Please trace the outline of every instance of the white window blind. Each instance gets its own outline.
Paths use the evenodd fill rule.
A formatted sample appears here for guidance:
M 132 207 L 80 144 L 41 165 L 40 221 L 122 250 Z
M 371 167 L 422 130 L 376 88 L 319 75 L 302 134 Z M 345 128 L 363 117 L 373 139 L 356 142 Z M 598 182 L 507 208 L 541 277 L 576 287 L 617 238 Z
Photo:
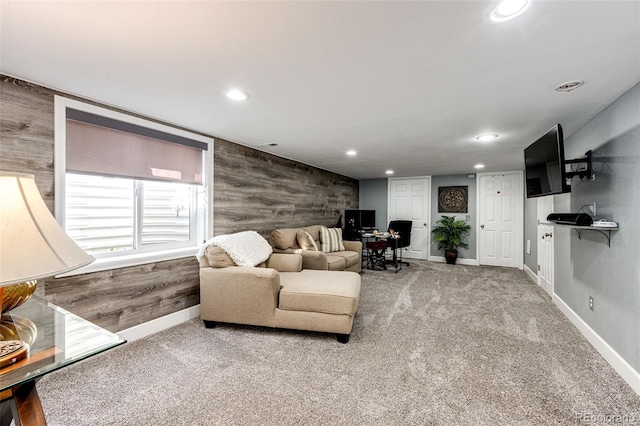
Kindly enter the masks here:
M 203 184 L 203 152 L 207 150 L 207 145 L 200 142 L 112 119 L 72 109 L 67 109 L 66 118 L 66 169 L 70 171 L 151 180 L 163 180 L 199 184 Z

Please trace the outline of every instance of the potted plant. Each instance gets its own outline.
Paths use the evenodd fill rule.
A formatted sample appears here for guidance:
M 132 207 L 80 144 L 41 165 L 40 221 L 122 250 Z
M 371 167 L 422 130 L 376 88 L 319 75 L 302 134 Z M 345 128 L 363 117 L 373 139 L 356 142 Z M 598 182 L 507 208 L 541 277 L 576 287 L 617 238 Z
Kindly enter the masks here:
M 438 245 L 438 249 L 445 249 L 445 257 L 447 264 L 455 264 L 458 254 L 458 248 L 468 248 L 468 238 L 470 234 L 471 226 L 465 221 L 460 219 L 456 220 L 454 216 L 443 216 L 436 222 L 436 226 L 433 228 L 432 232 L 434 240 Z

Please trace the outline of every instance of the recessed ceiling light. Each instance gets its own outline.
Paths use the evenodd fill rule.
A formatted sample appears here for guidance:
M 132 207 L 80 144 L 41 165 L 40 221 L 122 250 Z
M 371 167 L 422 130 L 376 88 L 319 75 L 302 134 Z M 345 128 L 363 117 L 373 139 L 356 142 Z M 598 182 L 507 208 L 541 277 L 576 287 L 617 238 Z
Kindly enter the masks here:
M 481 169 L 485 167 L 485 165 L 483 164 L 476 164 L 474 167 L 474 168 L 479 169 Z
M 384 172 L 388 175 L 391 175 L 395 172 L 392 170 L 387 170 Z
M 530 0 L 504 0 L 491 12 L 490 19 L 495 22 L 503 22 L 514 18 L 520 15 L 527 9 L 530 4 Z
M 353 150 L 350 150 L 346 152 L 346 155 L 349 156 L 355 156 L 357 155 L 357 151 Z
M 585 81 L 570 81 L 559 85 L 554 89 L 557 91 L 571 92 L 573 90 L 583 85 Z
M 233 100 L 242 101 L 246 100 L 250 97 L 247 93 L 236 89 L 233 89 L 226 92 L 226 96 L 231 99 Z
M 495 139 L 499 137 L 498 136 L 497 134 L 483 134 L 485 135 L 480 135 L 475 138 L 475 139 L 479 141 L 484 142 L 490 141 Z

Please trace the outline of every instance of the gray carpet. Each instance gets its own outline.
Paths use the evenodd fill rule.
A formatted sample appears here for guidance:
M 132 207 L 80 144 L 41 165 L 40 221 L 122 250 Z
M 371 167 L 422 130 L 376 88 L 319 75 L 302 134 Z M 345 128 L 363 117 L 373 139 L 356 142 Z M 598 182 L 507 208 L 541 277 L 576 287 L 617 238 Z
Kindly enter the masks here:
M 477 267 L 414 261 L 400 273 L 367 271 L 363 276 L 361 300 L 349 344 L 336 343 L 334 335 L 227 325 L 208 330 L 197 319 L 115 349 L 45 377 L 38 386 L 49 425 L 100 425 L 381 424 L 509 424 L 575 424 L 579 415 L 620 415 L 640 422 L 640 399 L 556 308 L 544 291 L 528 280 L 522 271 L 504 268 Z

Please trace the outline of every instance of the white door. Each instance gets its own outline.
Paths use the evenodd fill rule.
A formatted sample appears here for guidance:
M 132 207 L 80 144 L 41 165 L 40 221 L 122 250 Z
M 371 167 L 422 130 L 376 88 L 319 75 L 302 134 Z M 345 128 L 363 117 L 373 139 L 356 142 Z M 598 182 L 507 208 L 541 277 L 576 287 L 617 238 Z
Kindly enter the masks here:
M 478 194 L 479 264 L 484 265 L 501 266 L 523 268 L 523 204 L 524 200 L 523 187 L 523 175 L 522 171 L 478 174 Z
M 537 273 L 539 285 L 544 288 L 549 295 L 553 295 L 553 279 L 554 267 L 553 258 L 554 254 L 553 233 L 553 227 L 545 223 L 548 215 L 553 212 L 553 196 L 545 196 L 537 199 L 537 214 L 538 224 L 537 228 L 538 254 L 538 269 Z
M 394 220 L 412 220 L 411 243 L 407 251 L 403 252 L 403 257 L 415 259 L 427 259 L 428 255 L 430 240 L 429 226 L 430 216 L 430 200 L 431 186 L 429 177 L 422 178 L 400 179 L 389 179 L 389 194 L 388 207 L 389 221 Z

